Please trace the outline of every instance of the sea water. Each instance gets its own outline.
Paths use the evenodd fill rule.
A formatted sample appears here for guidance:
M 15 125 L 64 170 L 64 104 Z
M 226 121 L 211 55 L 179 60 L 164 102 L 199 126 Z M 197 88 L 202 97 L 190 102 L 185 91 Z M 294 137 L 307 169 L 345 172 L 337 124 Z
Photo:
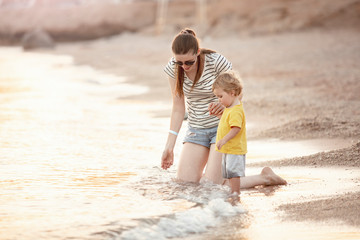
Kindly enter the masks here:
M 181 238 L 208 231 L 227 218 L 240 215 L 245 212 L 241 205 L 233 206 L 227 201 L 228 188 L 208 183 L 194 184 L 180 183 L 175 180 L 175 168 L 165 171 L 160 168 L 160 158 L 167 135 L 169 118 L 152 118 L 153 111 L 167 109 L 169 103 L 132 101 L 125 98 L 147 92 L 147 87 L 128 83 L 125 78 L 97 71 L 87 66 L 77 66 L 71 56 L 59 56 L 42 53 L 24 52 L 18 48 L 0 48 L 0 227 L 0 239 L 152 239 Z M 177 144 L 176 153 L 181 146 Z

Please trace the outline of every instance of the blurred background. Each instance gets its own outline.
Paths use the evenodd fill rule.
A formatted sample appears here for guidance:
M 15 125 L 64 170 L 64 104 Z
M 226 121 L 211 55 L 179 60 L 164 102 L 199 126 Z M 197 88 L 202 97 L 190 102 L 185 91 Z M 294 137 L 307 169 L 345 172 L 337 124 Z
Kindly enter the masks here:
M 56 42 L 80 40 L 87 40 L 119 34 L 125 32 L 142 32 L 152 34 L 176 33 L 183 27 L 195 27 L 201 36 L 207 35 L 215 37 L 220 37 L 226 35 L 253 35 L 277 33 L 287 31 L 294 31 L 312 28 L 351 28 L 360 29 L 360 0 L 354 0 L 249 0 L 0 0 L 0 44 L 8 45 L 19 44 L 26 34 L 40 29 L 46 33 Z

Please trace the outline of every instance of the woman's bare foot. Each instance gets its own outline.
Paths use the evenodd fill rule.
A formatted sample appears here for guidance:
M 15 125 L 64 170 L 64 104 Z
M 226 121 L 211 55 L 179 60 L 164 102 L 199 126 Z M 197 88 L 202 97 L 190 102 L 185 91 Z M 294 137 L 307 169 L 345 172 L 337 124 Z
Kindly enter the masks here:
M 285 180 L 279 176 L 274 173 L 271 168 L 267 167 L 266 167 L 261 171 L 261 175 L 263 175 L 265 177 L 266 181 L 265 180 L 265 185 L 285 185 L 287 184 L 286 180 Z

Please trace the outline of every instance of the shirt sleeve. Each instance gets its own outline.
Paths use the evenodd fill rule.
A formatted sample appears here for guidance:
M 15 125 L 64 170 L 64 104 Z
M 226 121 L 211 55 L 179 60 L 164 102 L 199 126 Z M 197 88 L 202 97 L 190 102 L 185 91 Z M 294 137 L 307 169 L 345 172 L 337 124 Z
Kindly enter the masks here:
M 174 60 L 175 59 L 171 58 L 167 65 L 164 68 L 164 72 L 170 77 L 174 79 L 175 79 L 175 65 Z
M 243 112 L 241 111 L 235 110 L 237 111 L 232 111 L 230 114 L 229 123 L 230 127 L 237 127 L 241 128 L 242 127 L 243 119 L 244 119 Z
M 220 54 L 219 55 L 217 59 L 216 58 L 215 67 L 215 71 L 219 74 L 223 72 L 225 72 L 232 69 L 232 63 L 225 58 L 225 57 Z

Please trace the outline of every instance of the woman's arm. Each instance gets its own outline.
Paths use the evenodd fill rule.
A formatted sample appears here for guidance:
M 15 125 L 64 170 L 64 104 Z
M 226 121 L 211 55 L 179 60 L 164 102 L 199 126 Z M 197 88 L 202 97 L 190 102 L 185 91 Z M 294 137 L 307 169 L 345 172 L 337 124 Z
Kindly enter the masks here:
M 180 130 L 185 114 L 185 101 L 184 96 L 181 97 L 175 94 L 175 79 L 169 77 L 169 81 L 172 94 L 173 103 L 172 108 L 170 124 L 170 130 L 174 131 L 178 133 Z M 176 142 L 177 136 L 169 132 L 168 137 L 164 151 L 162 155 L 162 163 L 161 165 L 163 169 L 166 169 L 170 167 L 173 163 L 173 150 Z

